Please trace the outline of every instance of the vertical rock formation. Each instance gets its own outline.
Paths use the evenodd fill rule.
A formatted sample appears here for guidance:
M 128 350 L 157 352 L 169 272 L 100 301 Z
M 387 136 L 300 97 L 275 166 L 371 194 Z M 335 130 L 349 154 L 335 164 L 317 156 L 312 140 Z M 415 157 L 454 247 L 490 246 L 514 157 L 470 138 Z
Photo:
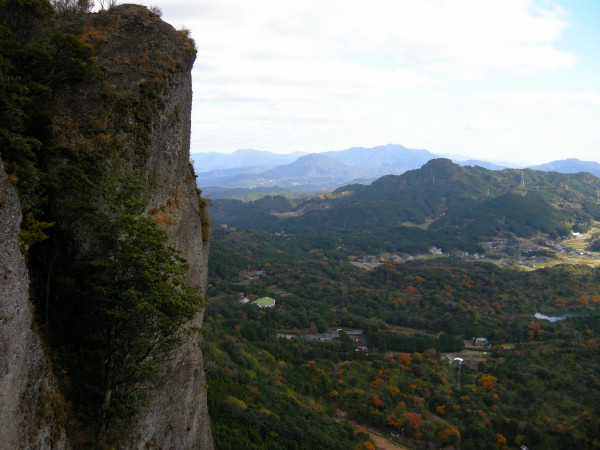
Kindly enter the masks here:
M 123 98 L 131 99 L 128 110 L 121 118 L 121 136 L 125 142 L 124 147 L 144 146 L 141 152 L 129 152 L 130 158 L 124 158 L 124 164 L 129 165 L 146 185 L 148 201 L 147 214 L 154 217 L 168 233 L 170 244 L 182 251 L 189 264 L 188 283 L 200 286 L 204 290 L 206 285 L 208 252 L 208 226 L 205 205 L 196 188 L 195 176 L 189 158 L 192 90 L 191 70 L 195 55 L 193 43 L 184 32 L 178 32 L 144 7 L 122 5 L 93 17 L 92 28 L 100 37 L 94 42 L 98 64 L 103 71 L 103 89 L 117 99 L 104 100 L 105 106 L 119 104 Z M 138 418 L 125 445 L 127 447 L 151 447 L 183 449 L 212 449 L 212 440 L 206 402 L 206 383 L 200 346 L 195 337 L 180 347 L 166 367 L 163 383 L 152 390 L 150 404 Z M 193 319 L 196 326 L 202 326 L 202 314 Z
M 196 53 L 194 43 L 185 32 L 176 30 L 143 6 L 121 5 L 107 11 L 61 18 L 61 27 L 94 47 L 99 76 L 82 85 L 69 87 L 61 96 L 53 99 L 51 129 L 53 146 L 68 157 L 82 161 L 82 168 L 88 160 L 134 174 L 144 189 L 147 205 L 145 213 L 166 230 L 170 244 L 180 250 L 189 263 L 187 282 L 204 289 L 206 285 L 208 253 L 208 220 L 205 203 L 196 187 L 195 178 L 189 157 L 192 90 L 191 71 Z M 57 418 L 61 410 L 60 397 L 51 387 L 51 369 L 36 335 L 31 330 L 32 316 L 29 308 L 27 271 L 16 240 L 21 216 L 17 198 L 4 172 L 0 170 L 0 448 L 45 448 L 66 446 L 63 435 L 66 420 Z M 145 387 L 150 391 L 149 402 L 120 438 L 120 448 L 213 449 L 212 438 L 206 402 L 206 383 L 198 335 L 192 335 L 170 356 L 159 385 Z M 194 326 L 202 326 L 202 311 L 192 321 Z M 57 158 L 54 166 L 61 166 L 61 160 Z M 25 425 L 24 420 L 36 426 Z
M 0 160 L 0 449 L 58 447 L 64 447 L 64 431 L 55 416 L 60 414 L 60 397 L 53 386 L 50 368 L 39 339 L 32 329 L 32 315 L 29 302 L 29 280 L 24 259 L 19 247 L 17 237 L 21 221 L 21 207 L 16 193 L 11 185 Z
M 195 178 L 189 160 L 191 89 L 190 71 L 179 75 L 173 83 L 165 100 L 165 109 L 158 115 L 150 135 L 149 153 L 143 171 L 150 177 L 156 177 L 153 188 L 148 191 L 150 202 L 147 209 L 166 228 L 171 245 L 181 250 L 189 264 L 188 283 L 206 287 L 208 248 L 203 221 L 204 207 L 197 193 Z M 166 381 L 160 386 L 152 391 L 152 402 L 140 417 L 134 427 L 131 442 L 138 446 L 155 443 L 161 448 L 213 448 L 206 402 L 206 384 L 200 347 L 197 339 L 192 339 L 179 348 L 166 368 Z M 183 117 L 175 123 L 168 117 L 179 108 Z M 202 327 L 202 313 L 194 319 L 194 326 Z
M 29 368 L 26 360 L 31 353 L 39 353 L 39 345 L 31 332 L 31 314 L 28 304 L 28 279 L 24 262 L 18 246 L 17 235 L 21 220 L 21 211 L 17 196 L 9 183 L 0 160 L 0 252 L 3 256 L 0 260 L 0 353 L 2 357 L 0 361 L 0 423 L 3 423 L 0 439 L 6 442 L 18 442 L 19 433 L 18 426 L 19 405 L 21 396 L 24 391 Z

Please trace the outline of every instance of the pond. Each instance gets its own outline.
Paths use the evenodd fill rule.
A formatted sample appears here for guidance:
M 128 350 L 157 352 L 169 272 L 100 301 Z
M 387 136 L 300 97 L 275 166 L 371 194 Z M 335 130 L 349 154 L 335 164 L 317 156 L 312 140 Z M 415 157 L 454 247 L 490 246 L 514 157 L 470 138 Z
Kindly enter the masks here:
M 547 320 L 551 322 L 555 322 L 567 319 L 573 317 L 584 317 L 592 315 L 598 314 L 598 312 L 570 312 L 552 316 L 546 315 L 538 312 L 533 315 L 536 319 Z

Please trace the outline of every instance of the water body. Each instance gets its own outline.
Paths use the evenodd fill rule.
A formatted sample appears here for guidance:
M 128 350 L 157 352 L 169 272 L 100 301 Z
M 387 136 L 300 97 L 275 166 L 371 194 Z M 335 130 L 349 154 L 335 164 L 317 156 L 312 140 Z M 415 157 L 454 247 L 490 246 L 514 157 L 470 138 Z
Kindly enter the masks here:
M 560 315 L 552 316 L 545 315 L 538 312 L 533 315 L 536 319 L 547 320 L 551 322 L 555 322 L 567 319 L 573 317 L 584 317 L 589 316 L 595 314 L 599 314 L 594 312 L 573 312 L 565 313 Z

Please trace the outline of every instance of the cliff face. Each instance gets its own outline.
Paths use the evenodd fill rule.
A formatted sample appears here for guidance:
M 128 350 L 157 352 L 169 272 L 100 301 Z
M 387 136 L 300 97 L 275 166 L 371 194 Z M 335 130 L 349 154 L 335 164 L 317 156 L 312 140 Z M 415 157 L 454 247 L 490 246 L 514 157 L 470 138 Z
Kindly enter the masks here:
M 208 252 L 205 206 L 196 189 L 195 177 L 189 159 L 192 90 L 191 70 L 195 55 L 193 44 L 183 33 L 177 31 L 144 8 L 131 5 L 121 5 L 93 18 L 93 30 L 101 35 L 93 43 L 97 53 L 97 62 L 103 71 L 103 91 L 109 90 L 120 98 L 145 97 L 146 105 L 135 104 L 122 118 L 127 125 L 122 127 L 121 135 L 125 141 L 124 146 L 147 145 L 145 151 L 124 159 L 146 184 L 148 201 L 147 214 L 154 217 L 168 233 L 170 244 L 182 251 L 189 264 L 188 283 L 200 286 L 204 290 L 206 285 Z M 150 404 L 138 418 L 124 446 L 143 448 L 154 445 L 160 448 L 212 448 L 212 440 L 206 402 L 206 384 L 201 350 L 196 339 L 191 339 L 178 349 L 166 367 L 162 385 L 152 389 Z M 192 321 L 199 328 L 202 324 L 202 313 Z M 140 144 L 139 132 L 144 135 L 144 142 Z
M 190 265 L 186 282 L 204 289 L 206 285 L 208 253 L 208 220 L 205 203 L 197 189 L 189 154 L 192 90 L 191 70 L 195 57 L 194 45 L 185 32 L 179 32 L 142 6 L 121 5 L 99 13 L 68 18 L 61 25 L 65 31 L 78 36 L 94 48 L 100 76 L 82 86 L 74 87 L 55 101 L 51 129 L 54 148 L 63 148 L 83 161 L 93 158 L 127 173 L 133 173 L 143 187 L 147 203 L 145 215 L 152 217 L 167 232 L 169 244 L 180 250 Z M 0 170 L 0 374 L 0 449 L 10 442 L 25 448 L 64 447 L 64 421 L 56 418 L 60 409 L 60 396 L 50 389 L 51 369 L 36 335 L 31 330 L 32 318 L 28 303 L 28 282 L 26 269 L 16 238 L 21 218 L 16 195 Z M 150 400 L 119 440 L 121 448 L 213 448 L 206 402 L 206 383 L 198 337 L 194 335 L 182 344 L 170 357 L 163 369 L 160 384 L 145 387 L 150 393 Z M 30 428 L 22 424 L 24 419 L 37 423 L 36 431 L 25 437 Z M 201 311 L 192 321 L 192 325 L 202 327 Z M 33 413 L 45 410 L 46 424 Z M 25 411 L 22 400 L 29 397 Z
M 144 172 L 149 177 L 156 177 L 153 188 L 148 191 L 149 202 L 147 211 L 166 227 L 171 245 L 181 250 L 189 264 L 188 283 L 206 287 L 208 252 L 208 244 L 203 238 L 202 200 L 197 197 L 195 178 L 189 160 L 191 89 L 190 69 L 175 76 L 165 97 L 164 110 L 157 114 L 150 135 L 149 153 L 144 166 Z M 130 442 L 138 446 L 154 442 L 161 448 L 212 448 L 212 440 L 206 404 L 206 388 L 201 349 L 194 338 L 183 345 L 166 368 L 166 383 L 152 392 L 153 401 L 141 416 L 134 427 Z M 181 111 L 181 120 L 175 122 L 170 118 L 175 110 Z M 194 326 L 202 327 L 202 313 L 194 319 Z
M 59 449 L 65 445 L 64 433 L 59 422 L 54 416 L 61 413 L 60 399 L 53 385 L 50 368 L 39 339 L 32 329 L 32 315 L 29 303 L 29 280 L 24 259 L 19 247 L 17 237 L 21 220 L 21 207 L 16 193 L 11 185 L 0 160 L 0 356 L 0 449 L 21 447 L 36 448 L 54 447 Z
M 17 235 L 21 219 L 21 210 L 16 194 L 10 185 L 0 160 L 0 252 L 3 256 L 0 261 L 0 353 L 3 357 L 0 363 L 0 405 L 4 405 L 0 411 L 0 422 L 4 423 L 2 441 L 18 441 L 18 409 L 21 395 L 24 391 L 29 364 L 25 361 L 29 354 L 35 359 L 35 353 L 39 353 L 39 343 L 37 347 L 31 329 L 31 315 L 28 305 L 28 279 L 24 262 L 18 246 Z M 28 350 L 33 346 L 33 352 Z

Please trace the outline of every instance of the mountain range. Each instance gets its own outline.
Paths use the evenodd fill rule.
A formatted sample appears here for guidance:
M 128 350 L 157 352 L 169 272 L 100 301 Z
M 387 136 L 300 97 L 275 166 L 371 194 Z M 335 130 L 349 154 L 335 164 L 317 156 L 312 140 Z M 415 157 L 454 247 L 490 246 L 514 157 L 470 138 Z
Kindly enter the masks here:
M 571 173 L 588 172 L 593 174 L 598 177 L 600 177 L 600 164 L 596 162 L 586 161 L 582 161 L 575 158 L 571 158 L 563 160 L 555 161 L 535 166 L 531 166 L 532 169 L 546 171 L 553 171 L 563 173 Z
M 238 150 L 232 154 L 208 153 L 193 153 L 191 157 L 197 176 L 197 182 L 207 196 L 214 199 L 231 197 L 247 199 L 255 199 L 265 195 L 290 194 L 297 197 L 307 193 L 321 193 L 330 191 L 345 185 L 355 183 L 368 184 L 385 175 L 399 175 L 409 170 L 418 169 L 429 161 L 440 157 L 426 150 L 408 148 L 401 145 L 389 144 L 372 148 L 354 147 L 346 150 L 307 154 L 297 153 L 284 155 L 258 150 Z M 586 162 L 571 158 L 530 167 L 536 170 L 570 173 L 588 172 L 600 177 L 600 164 L 593 162 Z M 506 166 L 479 160 L 468 159 L 457 163 L 463 166 L 476 166 L 492 170 L 503 170 Z
M 356 233 L 390 233 L 388 240 L 393 241 L 418 229 L 420 240 L 424 240 L 427 232 L 432 241 L 444 242 L 445 247 L 463 248 L 467 243 L 495 237 L 526 236 L 541 233 L 554 237 L 570 235 L 572 228 L 584 228 L 593 221 L 600 219 L 600 206 L 598 202 L 599 179 L 589 173 L 566 174 L 528 169 L 489 170 L 479 166 L 459 166 L 446 158 L 429 160 L 421 169 L 407 171 L 401 175 L 386 175 L 368 185 L 358 184 L 347 185 L 330 193 L 318 195 L 302 200 L 292 200 L 283 196 L 270 196 L 251 202 L 229 199 L 214 200 L 210 214 L 214 222 L 242 228 L 250 228 L 270 232 L 284 231 L 289 234 Z

